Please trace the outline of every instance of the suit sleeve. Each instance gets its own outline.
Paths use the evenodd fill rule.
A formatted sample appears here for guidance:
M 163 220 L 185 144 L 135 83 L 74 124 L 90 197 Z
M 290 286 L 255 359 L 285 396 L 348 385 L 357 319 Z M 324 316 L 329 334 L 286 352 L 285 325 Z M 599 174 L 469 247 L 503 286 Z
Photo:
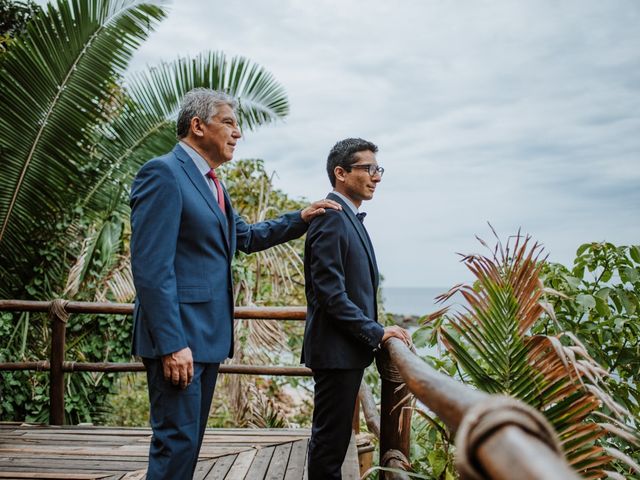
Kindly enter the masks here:
M 143 166 L 133 182 L 131 196 L 131 223 L 132 227 L 131 248 L 131 259 L 133 275 L 139 303 L 143 312 L 145 325 L 149 330 L 159 355 L 164 355 L 178 351 L 188 346 L 180 317 L 174 263 L 181 216 L 182 202 L 181 194 L 174 175 L 167 165 L 159 161 L 151 161 Z
M 328 210 L 326 214 L 316 218 L 311 223 L 307 237 L 308 246 L 307 250 L 310 275 L 313 291 L 319 305 L 335 323 L 340 328 L 347 332 L 358 340 L 367 344 L 373 349 L 378 346 L 384 333 L 384 328 L 374 320 L 366 316 L 362 309 L 350 300 L 346 292 L 344 263 L 347 253 L 349 242 L 344 221 L 339 213 Z
M 234 211 L 234 217 L 237 239 L 237 249 L 245 253 L 252 253 L 258 251 L 264 250 L 271 247 L 300 237 L 307 231 L 308 225 L 302 218 L 300 211 L 296 211 L 285 214 L 275 219 L 252 224 L 246 223 L 243 218 Z

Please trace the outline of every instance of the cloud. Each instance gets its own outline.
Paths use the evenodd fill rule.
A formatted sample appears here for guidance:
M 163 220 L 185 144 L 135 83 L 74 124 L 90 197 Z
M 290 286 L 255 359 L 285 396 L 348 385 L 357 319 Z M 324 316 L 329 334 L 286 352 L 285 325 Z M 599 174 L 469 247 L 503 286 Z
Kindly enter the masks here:
M 228 3 L 181 0 L 138 54 L 131 69 L 210 49 L 247 57 L 270 70 L 290 94 L 291 115 L 283 122 L 248 133 L 236 155 L 265 158 L 267 168 L 277 171 L 276 186 L 295 196 L 322 197 L 330 189 L 323 164 L 330 147 L 340 138 L 359 135 L 380 145 L 379 159 L 387 172 L 374 200 L 363 207 L 369 212 L 367 223 L 387 285 L 447 286 L 467 277 L 454 252 L 480 251 L 475 233 L 490 241 L 489 220 L 504 237 L 521 228 L 543 242 L 554 260 L 569 263 L 581 242 L 607 240 L 623 244 L 637 243 L 640 236 L 640 134 L 640 4 L 633 0 L 507 1 L 419 1 L 391 2 L 272 0 Z

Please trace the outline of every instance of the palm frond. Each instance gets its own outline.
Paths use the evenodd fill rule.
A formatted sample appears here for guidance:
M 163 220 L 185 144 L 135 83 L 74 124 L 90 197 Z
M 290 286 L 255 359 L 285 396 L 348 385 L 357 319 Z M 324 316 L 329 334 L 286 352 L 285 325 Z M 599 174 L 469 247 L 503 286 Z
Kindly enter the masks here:
M 19 259 L 29 265 L 37 255 L 38 247 L 50 238 L 39 238 L 38 226 L 42 223 L 55 223 L 65 209 L 91 185 L 87 141 L 87 134 L 106 118 L 108 110 L 104 103 L 109 91 L 109 86 L 126 68 L 132 54 L 164 14 L 160 7 L 131 0 L 80 0 L 69 2 L 59 0 L 56 7 L 51 4 L 28 25 L 27 32 L 16 41 L 3 60 L 0 75 L 0 148 L 2 158 L 2 183 L 0 187 L 0 247 L 3 257 L 0 267 L 1 289 L 6 292 L 13 283 L 19 284 L 21 280 L 14 270 L 8 268 L 9 259 Z

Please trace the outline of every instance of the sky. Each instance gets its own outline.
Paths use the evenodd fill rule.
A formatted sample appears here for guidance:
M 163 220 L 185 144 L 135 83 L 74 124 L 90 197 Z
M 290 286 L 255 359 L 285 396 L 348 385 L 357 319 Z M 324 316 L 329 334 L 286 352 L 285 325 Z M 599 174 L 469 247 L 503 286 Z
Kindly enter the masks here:
M 605 240 L 619 245 L 640 244 L 640 2 L 636 0 L 401 0 L 393 3 L 386 0 L 251 0 L 231 2 L 177 0 L 171 4 L 169 14 L 134 57 L 131 72 L 182 56 L 213 50 L 246 57 L 268 69 L 287 91 L 291 113 L 286 119 L 247 134 L 236 150 L 236 158 L 263 158 L 269 172 L 275 172 L 274 185 L 294 198 L 321 199 L 331 190 L 325 169 L 327 154 L 338 139 L 360 136 L 379 145 L 377 159 L 386 171 L 373 199 L 362 206 L 385 286 L 448 287 L 471 278 L 456 253 L 481 253 L 485 251 L 474 236 L 493 242 L 489 221 L 503 240 L 521 230 L 543 244 L 550 260 L 570 265 L 580 243 Z

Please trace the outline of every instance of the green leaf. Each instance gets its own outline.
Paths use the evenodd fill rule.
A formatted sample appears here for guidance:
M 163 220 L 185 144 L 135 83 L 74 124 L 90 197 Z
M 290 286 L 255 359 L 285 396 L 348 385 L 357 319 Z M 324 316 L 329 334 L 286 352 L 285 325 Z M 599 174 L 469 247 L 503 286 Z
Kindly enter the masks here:
M 602 316 L 604 317 L 608 317 L 611 315 L 611 311 L 608 304 L 605 300 L 598 296 L 595 297 L 596 302 L 596 306 L 595 308 L 597 313 Z
M 422 348 L 428 345 L 428 342 L 431 335 L 430 329 L 422 327 L 415 330 L 412 335 L 412 340 L 416 348 Z
M 603 287 L 605 288 L 602 288 L 595 293 L 595 296 L 603 300 L 605 300 L 608 298 L 611 291 L 611 288 L 607 287 Z
M 614 322 L 614 328 L 617 333 L 619 333 L 623 331 L 625 325 L 628 321 L 628 319 L 621 318 L 617 318 Z
M 571 287 L 574 289 L 578 289 L 581 285 L 582 281 L 581 279 L 573 276 L 567 275 L 563 275 L 563 277 L 569 285 Z
M 604 283 L 606 283 L 610 281 L 613 275 L 613 271 L 608 269 L 606 269 L 602 274 L 600 281 Z
M 629 252 L 631 257 L 636 263 L 640 263 L 640 246 L 634 246 L 631 246 Z
M 432 471 L 433 477 L 439 478 L 444 471 L 447 465 L 447 457 L 445 452 L 441 450 L 433 450 L 428 454 L 428 458 Z
M 636 283 L 640 279 L 640 275 L 637 269 L 627 266 L 619 270 L 620 276 L 623 282 Z
M 596 300 L 592 295 L 584 294 L 580 294 L 576 296 L 576 302 L 580 305 L 586 310 L 588 310 L 592 309 L 596 307 Z
M 623 305 L 625 310 L 629 315 L 633 315 L 637 308 L 636 304 L 629 293 L 625 291 L 620 291 L 619 293 L 620 299 Z
M 590 243 L 586 243 L 579 246 L 576 252 L 576 256 L 578 257 L 582 255 L 591 245 Z

